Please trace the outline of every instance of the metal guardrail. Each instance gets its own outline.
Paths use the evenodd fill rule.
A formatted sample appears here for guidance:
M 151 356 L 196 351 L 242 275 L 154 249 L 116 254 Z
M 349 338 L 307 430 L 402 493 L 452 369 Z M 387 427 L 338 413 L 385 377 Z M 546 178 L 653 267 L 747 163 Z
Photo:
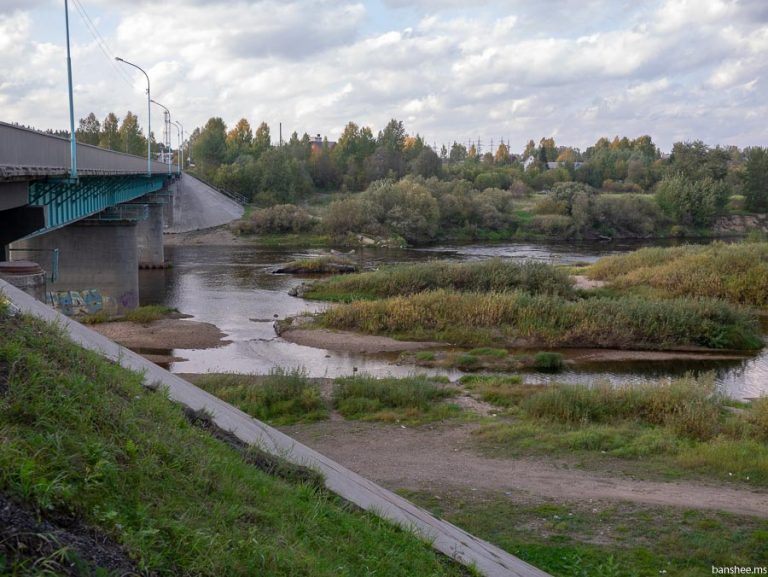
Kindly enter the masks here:
M 70 142 L 68 138 L 64 138 L 9 124 L 0 121 L 0 179 L 8 180 L 68 175 L 70 168 Z M 94 146 L 78 143 L 77 148 L 78 174 L 82 176 L 136 174 L 147 174 L 147 158 L 104 149 Z M 153 175 L 168 174 L 168 165 L 157 161 L 152 161 Z M 171 170 L 176 173 L 175 167 Z

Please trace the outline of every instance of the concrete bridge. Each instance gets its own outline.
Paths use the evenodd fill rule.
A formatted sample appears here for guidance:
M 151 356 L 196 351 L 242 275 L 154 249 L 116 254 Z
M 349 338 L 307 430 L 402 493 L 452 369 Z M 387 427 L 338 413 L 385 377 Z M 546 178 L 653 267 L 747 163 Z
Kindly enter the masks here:
M 118 313 L 138 305 L 138 267 L 164 267 L 163 230 L 183 231 L 212 226 L 233 220 L 242 214 L 242 207 L 189 176 L 183 176 L 172 166 L 154 161 L 148 174 L 147 159 L 83 144 L 77 144 L 77 179 L 70 176 L 70 140 L 0 122 L 0 262 L 0 275 L 20 286 L 28 283 L 30 292 L 38 291 L 38 297 L 66 313 L 99 312 Z M 32 263 L 39 265 L 43 272 L 37 270 Z

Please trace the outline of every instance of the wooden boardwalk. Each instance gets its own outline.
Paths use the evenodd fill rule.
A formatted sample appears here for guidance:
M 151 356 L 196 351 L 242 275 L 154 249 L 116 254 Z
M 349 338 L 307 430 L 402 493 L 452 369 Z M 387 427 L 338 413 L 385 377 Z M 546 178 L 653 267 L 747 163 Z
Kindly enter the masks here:
M 98 352 L 127 368 L 144 373 L 146 385 L 162 385 L 168 388 L 170 398 L 194 410 L 207 410 L 218 427 L 232 432 L 240 439 L 293 462 L 313 468 L 324 475 L 328 489 L 364 509 L 412 530 L 430 542 L 435 549 L 465 565 L 472 565 L 487 577 L 551 577 L 544 572 L 491 544 L 479 539 L 446 521 L 437 518 L 403 498 L 359 475 L 191 384 L 84 326 L 62 315 L 0 279 L 0 292 L 20 311 L 64 326 L 72 339 L 85 348 Z

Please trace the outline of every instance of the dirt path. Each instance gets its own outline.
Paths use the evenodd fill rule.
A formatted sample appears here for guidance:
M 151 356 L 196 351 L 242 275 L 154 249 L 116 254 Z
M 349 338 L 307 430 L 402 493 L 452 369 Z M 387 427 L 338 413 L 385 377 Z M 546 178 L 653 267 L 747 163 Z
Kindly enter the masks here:
M 573 501 L 602 500 L 621 501 L 695 509 L 708 509 L 768 518 L 768 492 L 764 492 L 691 482 L 659 482 L 625 479 L 569 468 L 566 464 L 529 458 L 507 459 L 482 457 L 469 449 L 470 434 L 477 425 L 440 425 L 411 428 L 359 422 L 332 421 L 282 428 L 284 432 L 360 474 L 388 487 L 439 492 L 459 487 L 465 490 L 489 490 L 503 492 L 527 493 L 533 498 L 550 498 Z

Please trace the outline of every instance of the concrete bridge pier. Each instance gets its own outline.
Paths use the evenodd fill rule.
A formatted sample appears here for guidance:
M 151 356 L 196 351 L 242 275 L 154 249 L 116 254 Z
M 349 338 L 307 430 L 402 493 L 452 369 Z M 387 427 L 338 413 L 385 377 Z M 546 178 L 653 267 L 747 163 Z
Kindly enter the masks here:
M 164 229 L 170 228 L 174 226 L 174 212 L 177 200 L 176 197 L 179 190 L 179 180 L 177 180 L 168 185 L 167 189 L 169 194 L 168 195 L 163 210 L 163 225 Z
M 147 218 L 138 222 L 136 229 L 137 244 L 138 250 L 138 266 L 141 268 L 164 268 L 165 264 L 163 241 L 165 203 L 147 203 Z
M 103 311 L 111 315 L 120 314 L 139 305 L 137 227 L 136 220 L 94 220 L 78 222 L 42 235 L 13 243 L 11 255 L 14 260 L 29 260 L 37 262 L 50 274 L 51 264 L 50 256 L 54 249 L 58 249 L 58 278 L 48 285 L 46 301 L 57 310 L 68 315 L 92 314 Z

